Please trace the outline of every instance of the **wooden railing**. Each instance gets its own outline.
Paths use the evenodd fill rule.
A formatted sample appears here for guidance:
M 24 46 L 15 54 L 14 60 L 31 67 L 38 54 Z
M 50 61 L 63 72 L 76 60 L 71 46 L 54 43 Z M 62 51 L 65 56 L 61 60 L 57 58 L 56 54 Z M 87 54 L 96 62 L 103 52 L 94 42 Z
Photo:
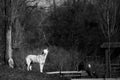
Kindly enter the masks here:
M 116 78 L 116 77 L 120 77 L 120 64 L 111 64 L 111 77 Z
M 114 78 L 120 77 L 120 61 L 118 61 L 118 62 L 113 64 L 112 62 L 111 64 L 111 77 Z M 94 57 L 90 56 L 87 56 L 86 59 L 88 61 L 98 61 L 99 62 L 100 61 L 100 57 L 98 56 Z M 105 64 L 102 63 L 101 65 L 104 65 L 105 68 Z M 101 62 L 103 62 L 102 60 Z

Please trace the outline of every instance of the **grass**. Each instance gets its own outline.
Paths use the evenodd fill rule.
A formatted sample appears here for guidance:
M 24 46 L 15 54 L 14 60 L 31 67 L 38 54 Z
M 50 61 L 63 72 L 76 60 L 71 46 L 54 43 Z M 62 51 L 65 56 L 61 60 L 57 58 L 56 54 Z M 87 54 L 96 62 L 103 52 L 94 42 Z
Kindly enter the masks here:
M 40 71 L 29 71 L 31 72 L 21 70 L 17 68 L 13 69 L 12 69 L 5 65 L 1 65 L 0 68 L 0 80 L 70 80 L 67 78 L 61 77 L 58 75 L 50 75 L 43 73 L 38 72 Z

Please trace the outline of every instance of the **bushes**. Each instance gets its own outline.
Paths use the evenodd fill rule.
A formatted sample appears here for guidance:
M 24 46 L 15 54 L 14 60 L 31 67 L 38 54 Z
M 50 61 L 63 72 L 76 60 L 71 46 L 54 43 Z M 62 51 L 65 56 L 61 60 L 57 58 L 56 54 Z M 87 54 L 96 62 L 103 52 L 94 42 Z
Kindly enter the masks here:
M 70 53 L 67 51 L 61 48 L 55 47 L 50 47 L 49 50 L 50 48 L 50 53 L 48 55 L 46 62 L 46 67 L 45 65 L 46 71 L 52 71 L 55 70 L 53 71 L 60 70 L 71 70 L 71 60 Z M 47 68 L 48 68 L 48 69 L 47 70 Z

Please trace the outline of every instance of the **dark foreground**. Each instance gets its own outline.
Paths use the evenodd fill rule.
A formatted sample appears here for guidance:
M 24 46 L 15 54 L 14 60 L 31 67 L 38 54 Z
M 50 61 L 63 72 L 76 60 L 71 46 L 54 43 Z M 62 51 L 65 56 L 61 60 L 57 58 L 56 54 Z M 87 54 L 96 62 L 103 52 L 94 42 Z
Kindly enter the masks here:
M 0 80 L 70 80 L 67 78 L 61 77 L 58 75 L 48 75 L 44 73 L 43 74 L 38 71 L 38 72 L 31 71 L 31 72 L 21 70 L 16 68 L 17 69 L 12 69 L 7 66 L 3 65 L 5 66 L 0 66 Z

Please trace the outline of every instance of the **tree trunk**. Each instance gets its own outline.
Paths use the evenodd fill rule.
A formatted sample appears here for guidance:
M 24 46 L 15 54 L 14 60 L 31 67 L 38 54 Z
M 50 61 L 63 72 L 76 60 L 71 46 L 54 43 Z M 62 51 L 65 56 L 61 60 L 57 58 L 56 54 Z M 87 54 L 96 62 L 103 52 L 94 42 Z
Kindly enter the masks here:
M 105 54 L 106 58 L 106 76 L 105 74 L 106 78 L 109 78 L 110 76 L 110 65 L 111 67 L 110 62 L 109 50 L 106 50 Z
M 53 4 L 54 8 L 53 6 L 54 14 L 56 17 L 56 2 L 57 1 L 53 0 Z
M 14 64 L 12 57 L 12 40 L 11 31 L 11 27 L 10 25 L 8 31 L 7 29 L 6 40 L 6 54 L 8 61 L 9 67 L 13 68 L 13 64 Z
M 111 63 L 110 58 L 110 50 L 111 44 L 110 46 L 111 38 L 110 40 L 111 37 L 110 28 L 111 30 L 110 25 L 111 27 L 110 22 L 110 11 L 108 6 L 107 9 L 108 7 L 106 15 L 107 14 L 106 18 L 107 17 L 106 21 L 107 19 L 107 22 L 108 32 L 107 30 L 108 38 L 108 44 L 109 42 L 108 47 L 108 51 L 107 55 L 108 53 L 107 58 L 108 56 L 107 60 L 108 58 L 107 63 L 107 67 L 108 71 L 107 74 L 108 72 L 107 77 L 111 77 L 111 67 L 110 63 L 111 65 L 110 61 Z M 107 0 L 107 3 L 109 7 L 110 5 L 110 0 Z

